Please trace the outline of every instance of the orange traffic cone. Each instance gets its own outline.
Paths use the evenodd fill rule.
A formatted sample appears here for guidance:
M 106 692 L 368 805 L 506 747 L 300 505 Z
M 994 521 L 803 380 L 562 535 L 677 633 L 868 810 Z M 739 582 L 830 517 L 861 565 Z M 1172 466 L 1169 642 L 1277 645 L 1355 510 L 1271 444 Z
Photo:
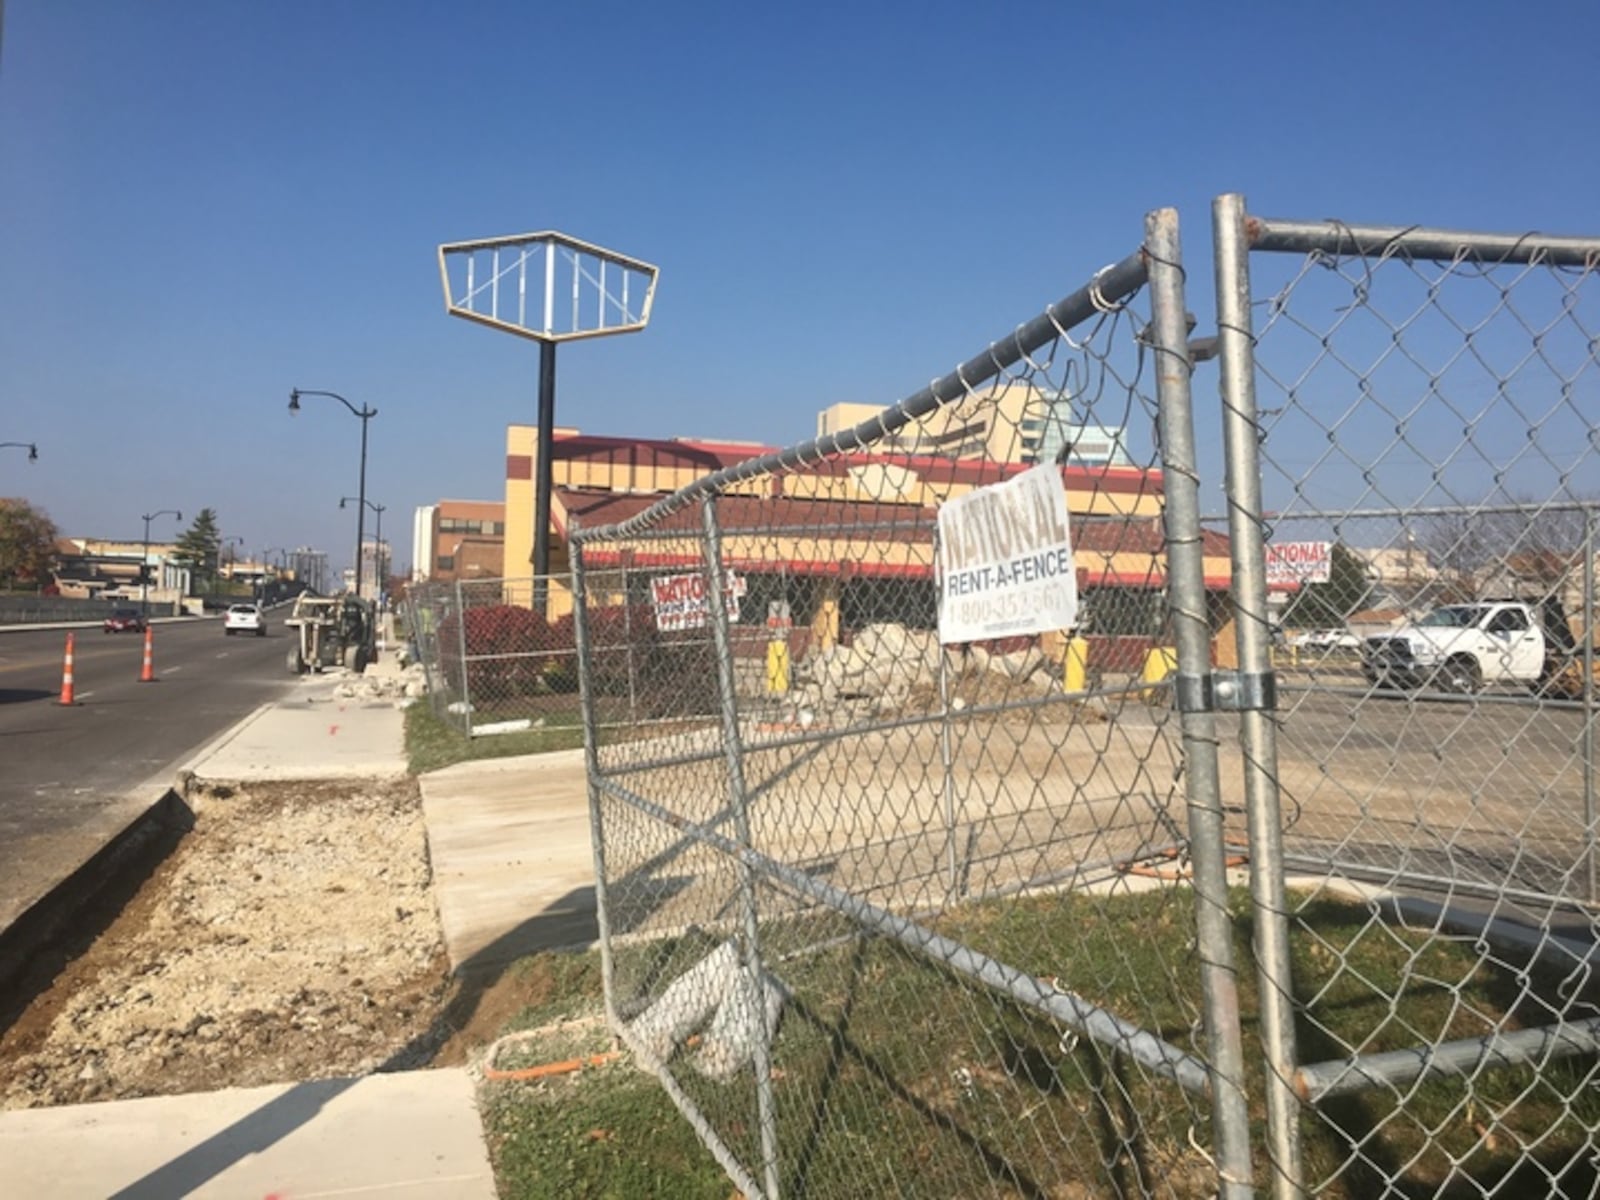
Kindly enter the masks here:
M 59 704 L 63 706 L 74 706 L 74 678 L 73 674 L 74 652 L 74 636 L 70 631 L 66 637 L 62 682 L 59 700 Z
M 152 682 L 156 681 L 153 669 L 153 628 L 147 625 L 145 631 L 143 654 L 143 662 L 139 682 Z

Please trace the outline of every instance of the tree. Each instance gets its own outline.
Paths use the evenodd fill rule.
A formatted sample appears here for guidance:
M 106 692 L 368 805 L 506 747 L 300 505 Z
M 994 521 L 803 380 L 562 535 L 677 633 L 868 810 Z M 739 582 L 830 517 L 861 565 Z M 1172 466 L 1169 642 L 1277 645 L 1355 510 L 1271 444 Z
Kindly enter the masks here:
M 1489 594 L 1550 595 L 1570 583 L 1581 561 L 1587 535 L 1587 511 L 1600 507 L 1595 497 L 1571 494 L 1542 502 L 1526 496 L 1495 496 L 1461 510 L 1430 518 L 1423 528 L 1422 540 L 1441 575 L 1440 599 L 1474 600 Z
M 0 498 L 0 587 L 11 588 L 21 586 L 36 587 L 48 581 L 51 567 L 55 558 L 55 542 L 58 536 L 57 528 L 45 512 L 18 498 Z
M 1332 546 L 1329 579 L 1326 583 L 1305 583 L 1289 603 L 1284 615 L 1284 626 L 1294 628 L 1342 627 L 1351 615 L 1364 607 L 1372 591 L 1372 584 L 1363 561 L 1340 542 Z
M 174 562 L 189 569 L 196 588 L 209 591 L 214 586 L 218 568 L 218 554 L 221 540 L 216 512 L 209 508 L 203 508 L 189 528 L 179 538 L 172 557 Z

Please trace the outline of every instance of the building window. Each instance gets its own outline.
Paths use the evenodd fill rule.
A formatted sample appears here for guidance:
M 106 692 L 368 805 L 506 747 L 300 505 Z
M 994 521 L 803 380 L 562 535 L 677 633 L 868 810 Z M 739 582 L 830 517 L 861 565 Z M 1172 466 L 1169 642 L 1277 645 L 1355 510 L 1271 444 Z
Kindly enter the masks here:
M 453 571 L 455 568 L 455 560 L 453 555 L 439 555 L 436 561 L 436 570 L 443 572 Z

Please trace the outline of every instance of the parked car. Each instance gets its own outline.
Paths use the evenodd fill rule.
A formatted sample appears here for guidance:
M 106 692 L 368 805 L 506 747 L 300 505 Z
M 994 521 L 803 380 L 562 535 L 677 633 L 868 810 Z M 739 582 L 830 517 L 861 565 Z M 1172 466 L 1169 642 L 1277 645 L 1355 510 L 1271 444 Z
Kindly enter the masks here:
M 227 610 L 224 617 L 224 635 L 231 636 L 239 632 L 253 633 L 257 636 L 265 636 L 267 631 L 265 618 L 260 608 L 253 604 L 233 604 Z
M 1305 631 L 1296 636 L 1294 644 L 1303 650 L 1348 650 L 1353 651 L 1362 648 L 1362 640 L 1347 629 L 1330 628 Z
M 138 609 L 114 609 L 102 624 L 104 633 L 129 632 L 143 632 L 147 626 L 146 619 Z
M 1443 605 L 1417 621 L 1380 636 L 1368 638 L 1363 649 L 1363 669 L 1369 682 L 1388 687 L 1436 687 L 1446 691 L 1472 694 L 1488 683 L 1537 684 L 1546 674 L 1547 651 L 1545 633 L 1538 615 L 1530 606 L 1517 600 Z

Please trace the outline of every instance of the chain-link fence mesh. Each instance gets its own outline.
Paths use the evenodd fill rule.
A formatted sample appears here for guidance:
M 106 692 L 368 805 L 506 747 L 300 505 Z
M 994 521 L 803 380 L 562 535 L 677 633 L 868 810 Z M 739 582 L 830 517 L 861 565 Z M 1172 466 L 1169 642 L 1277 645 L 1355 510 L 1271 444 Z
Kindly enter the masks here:
M 1600 1011 L 1589 967 L 1595 944 L 1594 574 L 1600 494 L 1599 240 L 1520 238 L 1247 219 L 1232 197 L 1218 205 L 1224 360 L 1224 402 L 1232 428 L 1228 499 L 1235 547 L 1254 529 L 1267 554 L 1237 579 L 1240 658 L 1270 644 L 1276 671 L 1276 712 L 1239 718 L 1247 786 L 1268 836 L 1254 842 L 1261 927 L 1289 951 L 1263 984 L 1288 993 L 1292 1023 L 1268 1035 L 1267 1057 L 1291 1092 L 1268 1141 L 1280 1193 L 1291 1194 L 1297 1174 L 1311 1194 L 1442 1196 L 1594 1195 L 1600 1109 L 1595 1063 Z M 1283 903 L 1271 903 L 1282 866 Z
M 738 1185 L 751 1195 L 872 1196 L 1207 1195 L 1249 1187 L 1233 953 L 1215 789 L 1197 802 L 1172 701 L 1175 624 L 1197 621 L 1202 656 L 1228 580 L 1226 538 L 1200 534 L 1190 468 L 1177 480 L 1162 471 L 1157 358 L 1182 356 L 1153 322 L 1144 257 L 1134 255 L 913 398 L 829 437 L 723 472 L 666 499 L 596 499 L 574 540 L 581 668 L 594 719 L 617 684 L 608 674 L 624 648 L 666 704 L 631 736 L 588 739 L 608 1009 L 630 1046 L 658 1075 Z M 1066 500 L 1081 610 L 1072 627 L 942 644 L 937 532 L 940 505 L 1019 478 L 1039 464 Z M 1189 485 L 1185 592 L 1168 569 L 1169 487 Z M 1184 330 L 1180 275 L 1172 270 L 1164 329 Z M 1212 1114 L 1219 1087 L 1234 1107 L 1228 1153 Z M 639 571 L 625 603 L 608 572 Z
M 577 732 L 581 723 L 570 577 L 553 575 L 543 580 L 549 600 L 543 617 L 534 603 L 537 577 L 420 583 L 409 590 L 404 617 L 405 630 L 429 678 L 429 699 L 436 715 L 468 736 L 535 730 Z M 596 572 L 590 584 L 605 601 L 593 619 L 602 630 L 593 668 L 598 707 L 597 724 L 606 737 L 617 731 L 635 732 L 678 703 L 678 686 L 672 677 L 650 667 L 650 658 L 640 652 L 641 639 L 666 654 L 672 639 L 656 639 L 647 602 L 648 576 L 639 571 Z
M 835 411 L 819 440 L 719 472 L 671 496 L 594 491 L 569 535 L 573 577 L 548 580 L 550 617 L 534 619 L 532 579 L 415 588 L 409 620 L 438 711 L 469 733 L 536 721 L 582 722 L 586 736 L 608 1015 L 745 1193 L 772 1196 L 1344 1195 L 1593 1195 L 1597 1185 L 1596 990 L 1595 574 L 1600 503 L 1598 241 L 1264 221 L 1225 196 L 1215 212 L 1218 336 L 1190 338 L 1175 226 L 1153 218 L 1144 248 L 915 396 L 881 412 Z M 941 510 L 979 493 L 1000 494 L 1042 464 L 1065 497 L 1079 609 L 1062 627 L 943 637 L 965 593 L 940 538 Z M 1221 375 L 1221 426 L 1191 421 L 1189 377 Z M 1216 521 L 1199 520 L 1201 490 L 1226 501 Z

